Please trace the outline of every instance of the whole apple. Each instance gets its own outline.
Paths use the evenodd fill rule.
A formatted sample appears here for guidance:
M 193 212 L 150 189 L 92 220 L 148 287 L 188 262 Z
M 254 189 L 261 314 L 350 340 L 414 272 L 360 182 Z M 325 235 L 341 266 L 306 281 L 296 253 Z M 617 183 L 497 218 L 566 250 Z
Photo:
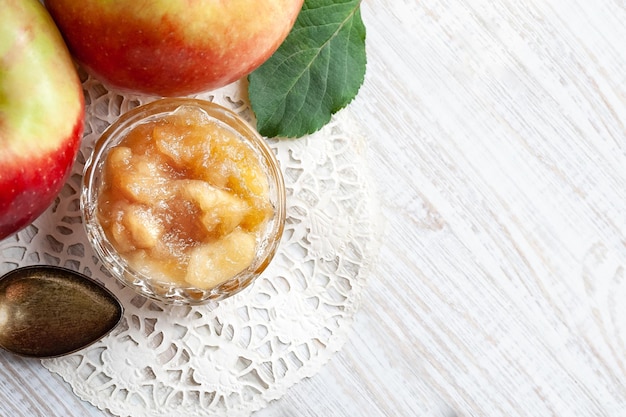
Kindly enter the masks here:
M 133 0 L 44 0 L 45 4 L 59 27 L 71 52 L 84 67 L 107 86 L 120 90 L 162 96 L 182 96 L 218 88 L 246 76 L 269 58 L 287 36 L 303 4 L 303 0 L 155 0 L 149 2 Z
M 81 140 L 84 120 L 84 97 L 75 66 L 59 32 L 45 8 L 36 0 L 0 0 L 0 240 L 30 224 L 49 207 L 60 191 L 71 170 Z

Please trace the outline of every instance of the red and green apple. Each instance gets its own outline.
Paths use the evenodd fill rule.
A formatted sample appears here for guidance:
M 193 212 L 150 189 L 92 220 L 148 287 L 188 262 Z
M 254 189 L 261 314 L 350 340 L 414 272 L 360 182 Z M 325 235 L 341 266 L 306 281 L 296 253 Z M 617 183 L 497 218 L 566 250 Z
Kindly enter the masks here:
M 0 240 L 30 224 L 49 207 L 60 191 L 70 172 L 77 153 L 82 135 L 84 119 L 84 97 L 75 66 L 59 32 L 47 11 L 37 0 L 0 0 Z
M 214 89 L 235 81 L 247 75 L 268 59 L 288 35 L 303 4 L 303 0 L 155 0 L 149 2 L 133 0 L 43 0 L 59 27 L 72 54 L 85 68 L 106 85 L 115 89 L 164 96 L 183 96 Z

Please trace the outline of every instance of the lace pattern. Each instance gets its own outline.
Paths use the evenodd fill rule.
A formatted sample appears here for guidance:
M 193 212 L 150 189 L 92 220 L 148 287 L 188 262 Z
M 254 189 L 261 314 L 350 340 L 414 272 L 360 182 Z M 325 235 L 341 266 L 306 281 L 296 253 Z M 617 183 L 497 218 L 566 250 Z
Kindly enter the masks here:
M 125 308 L 124 320 L 110 335 L 90 347 L 64 357 L 41 361 L 45 367 L 65 379 L 79 397 L 118 416 L 246 416 L 283 395 L 289 387 L 305 377 L 314 375 L 343 344 L 366 285 L 367 276 L 375 259 L 380 236 L 375 195 L 366 168 L 365 141 L 347 109 L 339 113 L 323 130 L 307 137 L 293 140 L 270 140 L 284 173 L 287 190 L 287 221 L 281 246 L 273 262 L 259 279 L 246 290 L 216 305 L 190 307 L 165 305 L 145 299 L 117 282 L 104 270 L 88 243 L 82 226 L 79 202 L 81 175 L 85 160 L 98 136 L 123 112 L 154 99 L 111 92 L 92 78 L 85 76 L 83 82 L 86 98 L 87 112 L 84 142 L 72 175 L 54 204 L 33 225 L 0 243 L 0 272 L 31 264 L 61 265 L 84 273 L 100 281 L 120 298 Z M 253 116 L 247 100 L 243 81 L 211 93 L 197 96 L 223 105 L 252 120 Z

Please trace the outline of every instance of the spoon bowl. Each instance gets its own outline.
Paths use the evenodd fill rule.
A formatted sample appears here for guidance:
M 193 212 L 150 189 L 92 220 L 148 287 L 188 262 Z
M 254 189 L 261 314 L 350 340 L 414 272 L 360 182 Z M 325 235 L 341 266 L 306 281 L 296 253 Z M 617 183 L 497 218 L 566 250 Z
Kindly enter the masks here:
M 85 275 L 65 268 L 49 266 L 30 266 L 12 270 L 0 278 L 0 347 L 10 352 L 23 356 L 42 358 L 62 356 L 79 350 L 101 339 L 117 326 L 123 315 L 123 307 L 117 298 L 106 288 Z

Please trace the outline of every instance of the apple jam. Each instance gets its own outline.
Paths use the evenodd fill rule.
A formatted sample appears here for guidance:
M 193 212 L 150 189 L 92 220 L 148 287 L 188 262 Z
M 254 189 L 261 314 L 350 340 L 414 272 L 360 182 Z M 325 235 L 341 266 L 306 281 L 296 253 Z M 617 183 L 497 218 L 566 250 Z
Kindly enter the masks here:
M 276 246 L 276 237 L 267 245 L 268 222 L 274 221 L 282 207 L 272 200 L 272 179 L 254 147 L 228 124 L 210 117 L 203 109 L 195 106 L 180 106 L 174 111 L 144 120 L 128 128 L 115 145 L 110 147 L 102 158 L 94 215 L 110 245 L 134 271 L 155 281 L 169 283 L 175 286 L 210 289 L 220 285 L 250 267 L 264 250 L 261 246 Z M 260 268 L 264 268 L 269 260 L 264 259 Z M 282 232 L 281 222 L 278 234 Z

